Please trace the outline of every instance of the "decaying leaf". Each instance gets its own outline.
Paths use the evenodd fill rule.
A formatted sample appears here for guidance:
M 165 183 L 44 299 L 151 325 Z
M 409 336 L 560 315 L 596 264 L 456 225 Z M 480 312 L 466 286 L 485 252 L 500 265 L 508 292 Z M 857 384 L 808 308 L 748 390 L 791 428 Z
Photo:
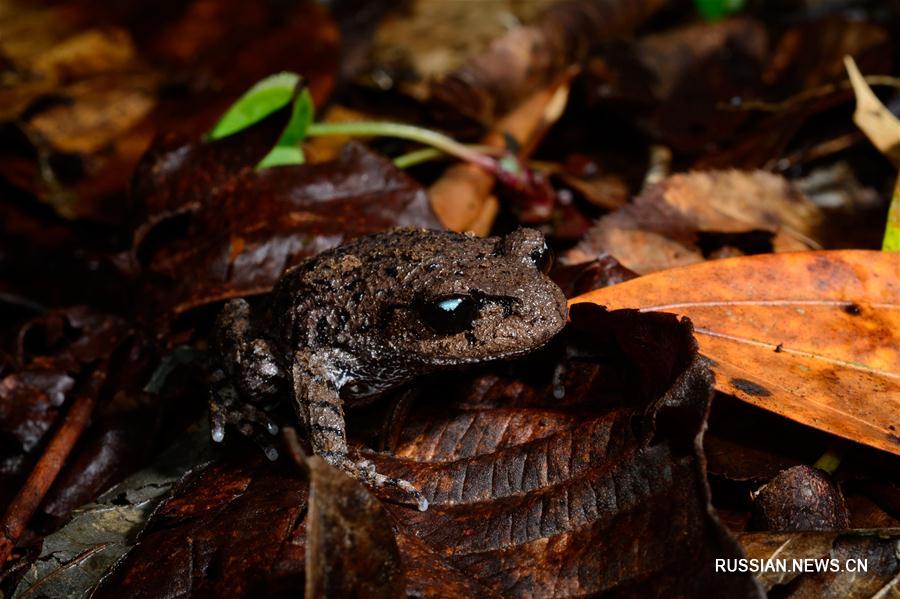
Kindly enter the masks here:
M 306 598 L 352 596 L 386 598 L 405 597 L 405 582 L 400 563 L 400 556 L 390 523 L 384 508 L 362 485 L 336 469 L 317 456 L 307 459 L 310 475 L 310 489 L 307 526 Z
M 107 570 L 135 544 L 137 535 L 156 507 L 165 499 L 172 488 L 187 471 L 211 460 L 213 456 L 207 419 L 203 419 L 192 427 L 148 467 L 133 474 L 101 495 L 94 502 L 81 506 L 66 525 L 43 539 L 40 555 L 23 574 L 13 597 L 25 599 L 37 595 L 52 597 L 84 597 Z
M 151 521 L 152 527 L 142 531 L 137 545 L 104 578 L 92 596 L 98 599 L 106 597 L 151 597 L 196 595 L 242 597 L 252 596 L 262 588 L 270 596 L 298 595 L 304 584 L 304 561 L 306 530 L 304 518 L 308 504 L 308 488 L 297 468 L 279 471 L 256 453 L 239 465 L 230 462 L 220 463 L 188 474 L 174 491 L 174 496 L 157 509 Z
M 618 0 L 589 0 L 584 2 L 560 2 L 535 18 L 533 24 L 515 28 L 495 39 L 485 51 L 472 57 L 461 67 L 432 85 L 431 99 L 465 115 L 490 123 L 498 116 L 506 113 L 538 88 L 545 86 L 571 65 L 583 59 L 598 38 L 615 38 L 629 32 L 667 4 L 667 0 L 640 0 L 625 2 Z
M 287 68 L 300 70 L 308 80 L 314 98 L 321 103 L 332 88 L 337 62 L 338 30 L 325 9 L 311 1 L 285 5 L 234 3 L 218 0 L 168 4 L 128 3 L 112 10 L 88 1 L 76 0 L 44 6 L 9 0 L 0 7 L 0 52 L 3 57 L 3 78 L 0 82 L 0 123 L 10 125 L 4 130 L 0 176 L 53 206 L 61 216 L 120 224 L 125 218 L 123 195 L 135 165 L 158 131 L 182 130 L 196 134 L 208 128 L 236 96 L 261 77 Z
M 900 254 L 850 250 L 772 254 L 709 262 L 662 272 L 579 296 L 571 303 L 592 302 L 614 309 L 627 307 L 648 311 L 669 311 L 692 318 L 702 353 L 711 359 L 719 390 L 817 429 L 900 455 L 900 336 Z
M 103 583 L 94 597 L 176 594 L 248 596 L 261 587 L 274 595 L 307 585 L 305 564 L 314 567 L 321 584 L 348 584 L 371 569 L 371 559 L 388 561 L 398 548 L 408 595 L 449 597 L 498 596 L 649 595 L 756 597 L 760 593 L 749 575 L 715 576 L 713 559 L 740 556 L 736 545 L 711 511 L 700 446 L 711 390 L 711 376 L 692 339 L 690 324 L 670 315 L 607 311 L 588 305 L 574 307 L 566 341 L 538 356 L 464 376 L 456 374 L 417 384 L 417 398 L 405 418 L 390 403 L 349 414 L 353 446 L 385 474 L 408 477 L 431 501 L 427 511 L 385 502 L 396 541 L 382 536 L 379 511 L 356 484 L 328 470 L 313 473 L 313 501 L 324 501 L 319 516 L 309 506 L 305 480 L 291 462 L 267 463 L 257 450 L 238 453 L 187 478 L 142 533 L 140 542 Z M 391 454 L 366 450 L 363 440 L 381 418 Z M 367 559 L 350 559 L 338 544 L 352 552 L 366 547 Z M 343 580 L 334 580 L 328 572 L 343 567 Z M 366 545 L 351 540 L 366 536 Z
M 380 87 L 399 86 L 404 92 L 420 98 L 426 98 L 428 90 L 428 81 L 441 78 L 462 65 L 466 59 L 482 51 L 492 40 L 504 34 L 511 23 L 527 22 L 548 7 L 557 4 L 561 0 L 537 0 L 523 3 L 512 0 L 503 0 L 482 5 L 474 12 L 470 4 L 455 2 L 434 2 L 430 0 L 419 0 L 408 5 L 402 14 L 391 14 L 381 21 L 373 36 L 371 52 L 366 52 L 364 73 Z
M 793 251 L 819 248 L 814 239 L 822 217 L 819 209 L 780 176 L 760 171 L 749 172 L 732 171 L 701 171 L 673 175 L 638 196 L 633 203 L 600 219 L 568 258 L 569 262 L 578 262 L 605 253 L 611 254 L 625 267 L 642 274 L 700 262 L 707 258 L 754 253 Z
M 4 495 L 15 491 L 14 477 L 24 475 L 25 456 L 38 449 L 56 420 L 68 394 L 75 388 L 81 375 L 100 359 L 107 358 L 122 341 L 127 331 L 127 325 L 122 319 L 93 312 L 82 307 L 49 313 L 32 321 L 19 331 L 18 369 L 0 379 L 0 433 L 4 438 L 5 448 L 0 476 L 4 493 L 0 494 L 0 500 L 9 499 Z M 34 350 L 40 350 L 38 355 L 33 355 Z
M 748 558 L 760 560 L 785 560 L 785 572 L 773 568 L 757 575 L 766 590 L 789 598 L 818 597 L 829 599 L 891 597 L 897 593 L 900 575 L 900 529 L 830 532 L 772 533 L 749 533 L 741 535 L 740 539 Z M 815 571 L 815 564 L 810 568 L 792 566 L 794 560 L 817 560 L 826 567 L 821 571 Z M 837 572 L 829 560 L 835 560 Z
M 283 127 L 287 110 L 281 110 L 257 125 L 232 136 L 205 143 L 165 140 L 148 154 L 137 172 L 135 187 L 139 222 L 135 234 L 135 248 L 145 266 L 152 310 L 179 312 L 229 297 L 267 292 L 286 268 L 301 259 L 356 236 L 398 226 L 441 227 L 430 210 L 424 189 L 385 159 L 357 143 L 347 145 L 338 159 L 332 162 L 255 170 L 255 166 L 268 152 Z

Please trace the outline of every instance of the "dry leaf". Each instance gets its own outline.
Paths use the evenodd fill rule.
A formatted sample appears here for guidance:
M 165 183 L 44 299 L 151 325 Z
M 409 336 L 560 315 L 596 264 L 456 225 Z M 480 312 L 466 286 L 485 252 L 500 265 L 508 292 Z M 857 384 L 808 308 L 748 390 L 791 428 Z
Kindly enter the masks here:
M 687 316 L 693 321 L 701 350 L 713 363 L 718 389 L 762 408 L 836 435 L 900 455 L 900 254 L 849 250 L 764 255 L 704 263 L 647 276 L 577 297 L 571 303 L 592 302 L 614 309 L 627 307 L 650 311 L 665 311 Z
M 846 56 L 844 60 L 847 71 L 856 96 L 857 105 L 854 114 L 854 121 L 881 153 L 891 160 L 896 166 L 900 166 L 900 122 L 876 96 L 864 79 L 852 57 Z
M 530 21 L 545 9 L 561 0 L 531 0 L 527 2 L 512 0 L 501 0 L 484 3 L 475 10 L 467 2 L 435 2 L 431 0 L 418 0 L 409 3 L 402 12 L 390 13 L 380 22 L 372 40 L 372 47 L 364 58 L 364 73 L 379 86 L 398 85 L 404 92 L 421 99 L 427 98 L 429 80 L 441 78 L 463 65 L 466 59 L 484 50 L 492 40 L 501 36 L 514 24 Z
M 494 175 L 473 164 L 464 163 L 452 166 L 429 188 L 429 196 L 432 209 L 444 226 L 455 231 L 472 231 L 479 235 L 488 235 L 499 208 L 497 199 L 490 194 L 495 182 Z M 513 111 L 503 117 L 481 142 L 485 145 L 502 149 L 506 147 L 506 136 L 511 136 L 523 147 L 518 156 L 524 158 L 529 156 L 550 125 L 559 118 L 566 102 L 571 76 L 573 72 L 550 86 L 535 93 Z
M 561 2 L 551 7 L 533 20 L 533 24 L 514 28 L 494 40 L 487 49 L 469 59 L 465 64 L 431 86 L 431 100 L 485 123 L 492 123 L 496 117 L 506 113 L 536 90 L 546 85 L 571 65 L 583 60 L 591 47 L 599 41 L 617 38 L 635 29 L 644 21 L 667 4 L 667 0 L 590 0 Z
M 890 597 L 897 595 L 900 567 L 900 529 L 834 532 L 762 533 L 742 534 L 740 540 L 749 558 L 759 560 L 787 560 L 788 572 L 771 571 L 760 573 L 758 579 L 768 592 L 773 590 L 781 597 L 860 598 Z M 803 572 L 791 567 L 794 559 L 838 560 L 841 572 Z M 850 568 L 857 568 L 856 560 L 866 560 L 866 572 L 852 571 L 846 567 L 848 560 L 854 560 Z M 782 595 L 781 590 L 789 591 Z
M 633 203 L 599 220 L 573 252 L 572 261 L 607 253 L 612 255 L 627 268 L 642 274 L 690 264 L 720 255 L 820 249 L 812 239 L 822 218 L 820 210 L 782 177 L 761 171 L 721 171 L 701 171 L 674 175 L 635 198 Z

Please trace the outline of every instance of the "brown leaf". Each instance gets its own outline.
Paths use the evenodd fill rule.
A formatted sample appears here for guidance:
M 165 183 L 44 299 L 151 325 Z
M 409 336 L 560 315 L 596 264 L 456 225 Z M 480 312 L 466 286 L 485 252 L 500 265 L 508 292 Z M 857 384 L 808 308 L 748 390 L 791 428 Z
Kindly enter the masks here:
M 649 116 L 646 126 L 666 144 L 679 150 L 696 152 L 708 149 L 718 142 L 730 141 L 738 127 L 746 120 L 746 113 L 719 110 L 717 104 L 759 89 L 761 69 L 767 54 L 768 33 L 762 22 L 750 18 L 738 17 L 717 22 L 696 23 L 644 37 L 636 44 L 635 57 L 650 75 L 651 89 L 657 105 Z
M 256 172 L 253 167 L 268 149 L 265 139 L 271 120 L 261 126 L 216 142 L 163 145 L 148 156 L 136 178 L 136 196 L 142 208 L 142 224 L 137 228 L 134 245 L 146 264 L 148 296 L 152 294 L 152 307 L 161 314 L 176 313 L 221 299 L 269 291 L 285 269 L 303 258 L 357 236 L 398 226 L 441 227 L 428 206 L 425 190 L 386 159 L 357 143 L 348 144 L 336 162 L 279 167 Z
M 463 163 L 450 166 L 429 189 L 429 197 L 432 208 L 443 225 L 449 229 L 460 232 L 470 231 L 483 236 L 489 234 L 499 208 L 497 198 L 491 194 L 495 181 L 495 176 L 476 164 Z M 499 149 L 506 149 L 509 137 L 522 147 L 516 156 L 524 160 L 530 155 L 551 124 L 558 119 L 566 101 L 571 77 L 567 76 L 532 94 L 515 109 L 501 118 L 492 130 L 481 140 L 483 145 Z M 551 206 L 543 208 L 543 221 L 549 216 Z M 528 193 L 523 190 L 522 196 L 528 203 Z
M 407 419 L 392 419 L 395 456 L 363 449 L 357 436 L 353 444 L 385 474 L 409 477 L 432 502 L 426 513 L 398 504 L 385 504 L 397 542 L 367 532 L 366 555 L 388 560 L 398 548 L 408 595 L 470 598 L 476 596 L 659 595 L 664 588 L 667 597 L 710 596 L 756 597 L 759 591 L 749 575 L 717 576 L 711 570 L 715 557 L 739 557 L 737 546 L 712 513 L 699 445 L 711 394 L 711 377 L 692 340 L 689 323 L 664 314 L 643 315 L 631 310 L 609 313 L 589 305 L 574 308 L 567 348 L 560 344 L 522 362 L 461 377 L 458 373 L 418 385 L 419 397 Z M 328 514 L 342 514 L 316 524 L 312 508 L 304 521 L 305 487 L 287 463 L 263 464 L 255 450 L 239 460 L 212 466 L 187 480 L 143 532 L 141 540 L 94 597 L 174 594 L 247 596 L 261 587 L 276 595 L 286 588 L 301 589 L 304 558 L 320 576 L 343 566 L 346 583 L 371 567 L 367 561 L 331 551 L 368 530 L 380 530 L 378 511 L 355 484 L 340 477 L 313 478 L 313 494 L 324 493 Z M 349 412 L 351 431 L 371 424 L 372 412 Z M 313 527 L 321 524 L 322 544 L 313 542 Z M 361 510 L 347 510 L 360 501 Z
M 551 277 L 556 284 L 560 286 L 567 298 L 573 297 L 599 288 L 620 283 L 637 277 L 637 274 L 624 267 L 614 258 L 605 253 L 592 260 L 582 261 L 575 264 L 555 264 L 551 272 Z
M 571 303 L 592 302 L 614 309 L 625 307 L 677 313 L 692 318 L 702 352 L 712 360 L 718 389 L 757 406 L 818 429 L 900 455 L 897 415 L 900 409 L 900 258 L 897 254 L 849 250 L 843 251 L 773 254 L 704 263 L 645 276 L 575 298 Z
M 665 587 L 668 596 L 688 596 L 702 591 L 735 596 L 753 596 L 751 581 L 715 579 L 704 574 L 707 553 L 730 553 L 729 545 L 710 518 L 698 489 L 706 486 L 693 463 L 707 398 L 707 374 L 694 356 L 687 323 L 664 317 L 644 320 L 635 313 L 575 309 L 569 333 L 570 351 L 598 357 L 565 360 L 562 378 L 553 384 L 553 360 L 547 355 L 530 359 L 507 375 L 488 374 L 462 383 L 438 382 L 421 390 L 429 404 L 420 403 L 398 435 L 397 458 L 369 454 L 384 472 L 410 478 L 428 497 L 431 507 L 423 514 L 393 505 L 388 507 L 399 527 L 426 546 L 431 559 L 403 555 L 411 591 L 426 595 L 442 594 L 418 580 L 418 567 L 432 567 L 435 560 L 472 578 L 499 596 L 561 596 L 615 593 L 643 595 Z M 665 548 L 676 536 L 682 551 L 677 556 Z M 716 588 L 720 583 L 737 584 L 730 589 Z
M 505 33 L 512 22 L 525 22 L 560 0 L 539 0 L 523 3 L 507 0 L 482 5 L 476 12 L 467 3 L 419 0 L 408 4 L 400 14 L 392 14 L 380 21 L 372 39 L 372 47 L 365 57 L 365 73 L 383 86 L 386 76 L 394 86 L 398 86 L 406 93 L 422 99 L 427 97 L 429 80 L 440 78 L 461 66 L 466 59 L 484 50 L 493 39 Z
M 900 166 L 900 122 L 878 98 L 865 81 L 852 57 L 846 55 L 845 64 L 857 101 L 854 117 L 855 122 L 882 154 L 893 162 L 895 166 Z
M 702 171 L 673 175 L 639 195 L 633 203 L 600 219 L 574 251 L 583 258 L 608 252 L 627 268 L 642 274 L 695 263 L 710 258 L 741 254 L 819 249 L 813 238 L 822 218 L 818 208 L 796 190 L 782 177 L 761 171 L 745 172 L 733 171 Z
M 315 455 L 306 461 L 310 471 L 310 489 L 307 528 L 306 598 L 353 596 L 387 598 L 404 596 L 405 582 L 400 563 L 400 556 L 391 526 L 384 508 L 366 489 L 361 483 L 352 479 Z
M 7 499 L 6 494 L 16 492 L 16 484 L 11 484 L 13 477 L 27 473 L 25 458 L 38 449 L 56 420 L 68 394 L 74 389 L 86 367 L 110 355 L 122 341 L 127 329 L 125 323 L 119 318 L 95 313 L 83 308 L 74 308 L 65 311 L 51 312 L 29 322 L 19 333 L 18 369 L 0 379 L 0 433 L 4 438 L 3 461 L 0 465 L 0 480 L 3 491 L 0 501 Z
M 125 218 L 123 195 L 134 167 L 157 133 L 180 130 L 195 134 L 205 131 L 236 97 L 261 78 L 279 70 L 295 70 L 304 74 L 316 102 L 322 103 L 333 85 L 337 62 L 338 31 L 325 9 L 312 1 L 281 5 L 195 0 L 185 3 L 121 3 L 112 8 L 81 0 L 34 8 L 28 3 L 10 3 L 0 24 L 0 52 L 10 67 L 0 89 L 0 122 L 12 124 L 4 132 L 0 175 L 49 204 L 62 216 L 120 224 Z
M 770 571 L 758 574 L 758 578 L 767 591 L 786 592 L 778 596 L 790 597 L 857 598 L 888 597 L 896 588 L 900 567 L 897 548 L 900 543 L 900 532 L 896 529 L 881 530 L 864 530 L 836 532 L 768 533 L 750 533 L 741 535 L 740 539 L 749 559 L 786 559 L 786 566 L 792 566 L 795 559 L 837 560 L 839 571 L 813 572 L 802 573 L 799 568 L 790 567 L 788 572 Z M 865 560 L 866 571 L 854 571 L 847 568 L 847 560 Z M 850 567 L 858 568 L 856 561 Z
M 287 472 L 277 470 L 260 455 L 254 455 L 243 464 L 227 463 L 214 465 L 188 475 L 175 490 L 173 497 L 156 511 L 150 528 L 144 530 L 136 547 L 105 576 L 92 596 L 96 598 L 113 597 L 226 596 L 230 597 L 257 596 L 263 589 L 267 596 L 297 596 L 303 587 L 306 529 L 303 517 L 307 509 L 308 489 L 306 481 L 300 479 L 296 467 Z
M 589 50 L 598 40 L 619 37 L 630 31 L 667 4 L 667 0 L 645 0 L 626 2 L 618 0 L 592 0 L 585 2 L 560 2 L 536 18 L 534 24 L 515 28 L 495 39 L 485 51 L 471 58 L 466 64 L 432 85 L 432 100 L 485 123 L 491 123 L 497 116 L 505 114 L 537 89 L 546 85 L 571 65 L 583 60 Z
M 846 54 L 853 55 L 868 72 L 887 72 L 891 65 L 890 55 L 893 47 L 889 33 L 879 24 L 843 13 L 821 16 L 813 15 L 784 30 L 770 53 L 761 79 L 767 88 L 752 96 L 738 99 L 751 101 L 766 97 L 784 99 L 845 78 L 843 59 Z M 817 138 L 827 135 L 823 146 L 837 140 L 833 131 L 835 120 L 826 112 L 849 100 L 848 92 L 838 92 L 810 101 L 790 102 L 774 114 L 755 119 L 732 138 L 730 146 L 707 153 L 694 163 L 694 168 L 722 168 L 726 167 L 757 168 L 780 171 L 805 165 L 816 160 L 815 152 L 787 153 L 791 143 L 809 144 L 809 135 L 803 133 L 810 120 L 819 116 L 812 127 L 816 130 L 812 137 Z M 721 98 L 725 103 L 732 98 Z

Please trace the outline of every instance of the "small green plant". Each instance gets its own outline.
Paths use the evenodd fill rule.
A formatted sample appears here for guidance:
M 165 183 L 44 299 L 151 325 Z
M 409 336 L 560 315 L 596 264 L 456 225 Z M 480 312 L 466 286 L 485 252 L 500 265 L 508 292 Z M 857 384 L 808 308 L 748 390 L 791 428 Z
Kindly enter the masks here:
M 745 0 L 693 0 L 697 9 L 706 20 L 717 20 L 729 15 L 737 12 L 743 9 L 745 4 Z
M 394 161 L 398 167 L 404 168 L 447 155 L 475 164 L 496 175 L 503 184 L 527 187 L 529 172 L 512 152 L 474 145 L 465 145 L 442 133 L 410 124 L 377 121 L 363 122 L 314 123 L 315 112 L 312 99 L 301 77 L 294 73 L 285 72 L 270 76 L 254 85 L 231 106 L 207 135 L 206 140 L 218 140 L 245 129 L 292 103 L 291 116 L 275 145 L 257 165 L 257 170 L 278 166 L 303 164 L 305 160 L 301 145 L 308 137 L 335 135 L 358 137 L 393 137 L 416 142 L 428 147 L 397 157 Z
M 900 175 L 894 188 L 888 214 L 886 228 L 882 246 L 882 250 L 886 252 L 900 252 Z

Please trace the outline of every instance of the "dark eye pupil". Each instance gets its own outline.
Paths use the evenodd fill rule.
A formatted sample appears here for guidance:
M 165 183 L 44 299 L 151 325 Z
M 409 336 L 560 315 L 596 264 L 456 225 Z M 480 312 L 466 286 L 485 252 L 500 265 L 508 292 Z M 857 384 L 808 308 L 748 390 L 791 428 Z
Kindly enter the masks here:
M 424 303 L 421 308 L 421 313 L 424 321 L 439 334 L 453 334 L 465 331 L 469 329 L 477 313 L 477 304 L 473 298 L 467 295 L 448 295 Z
M 552 251 L 546 243 L 545 241 L 542 246 L 532 251 L 529 257 L 535 265 L 542 273 L 547 274 L 552 266 L 553 258 Z

